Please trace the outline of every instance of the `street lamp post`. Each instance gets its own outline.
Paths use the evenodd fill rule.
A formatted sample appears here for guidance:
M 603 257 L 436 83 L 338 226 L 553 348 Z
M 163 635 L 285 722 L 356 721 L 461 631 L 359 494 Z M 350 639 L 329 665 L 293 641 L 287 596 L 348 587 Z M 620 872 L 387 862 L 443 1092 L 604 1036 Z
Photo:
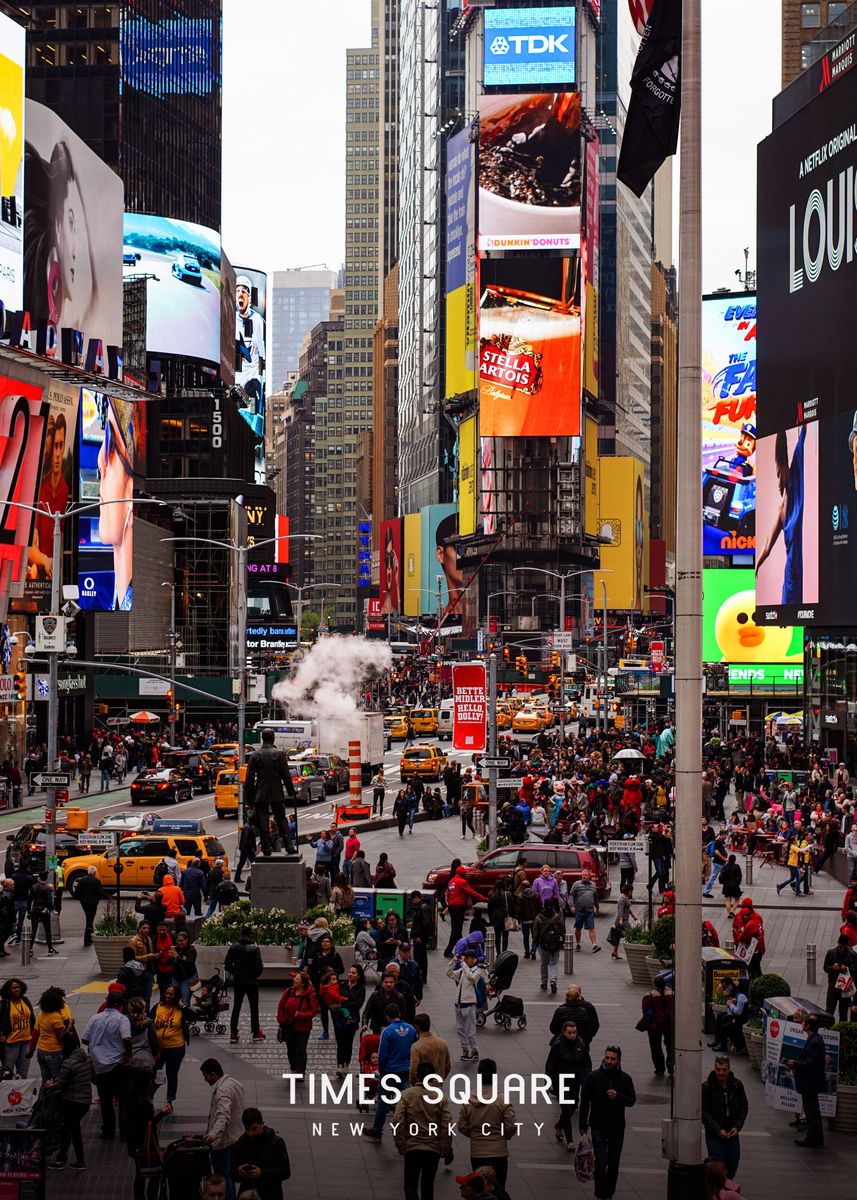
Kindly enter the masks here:
M 172 727 L 172 737 L 174 742 L 177 729 L 177 712 L 176 697 L 177 687 L 176 683 L 177 661 L 175 592 L 176 584 L 164 581 L 160 586 L 170 588 L 171 594 L 170 639 L 170 674 L 171 686 L 170 719 Z

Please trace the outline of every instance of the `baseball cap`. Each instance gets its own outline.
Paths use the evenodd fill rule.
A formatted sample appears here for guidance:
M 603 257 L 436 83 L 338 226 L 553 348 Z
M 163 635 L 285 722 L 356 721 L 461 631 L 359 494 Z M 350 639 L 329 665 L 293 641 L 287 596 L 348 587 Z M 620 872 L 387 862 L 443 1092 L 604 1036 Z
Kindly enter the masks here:
M 477 1182 L 484 1185 L 484 1178 L 477 1172 L 473 1172 L 466 1175 L 458 1176 L 455 1177 L 455 1182 L 460 1186 L 466 1184 Z
M 242 287 L 249 291 L 252 291 L 252 285 L 250 279 L 245 275 L 239 275 L 236 279 L 236 290 Z
M 126 991 L 125 985 L 114 981 L 108 985 L 107 991 L 108 995 L 112 994 L 117 995 L 124 995 Z

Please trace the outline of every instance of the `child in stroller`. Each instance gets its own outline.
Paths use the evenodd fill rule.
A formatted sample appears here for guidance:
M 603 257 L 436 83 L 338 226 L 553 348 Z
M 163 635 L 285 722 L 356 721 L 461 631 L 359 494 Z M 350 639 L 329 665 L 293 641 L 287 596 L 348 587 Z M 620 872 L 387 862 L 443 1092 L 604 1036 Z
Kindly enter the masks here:
M 207 979 L 201 981 L 200 991 L 196 999 L 196 1004 L 191 1010 L 191 1018 L 190 1033 L 197 1037 L 200 1033 L 201 1023 L 206 1033 L 224 1035 L 227 1031 L 226 1025 L 221 1018 L 221 1014 L 229 1011 L 229 1004 L 227 996 L 227 985 L 216 970 L 214 975 Z
M 518 955 L 511 951 L 506 951 L 498 955 L 488 977 L 488 1004 L 494 1001 L 493 1007 L 485 1006 L 476 1012 L 476 1022 L 479 1027 L 486 1025 L 487 1017 L 493 1015 L 495 1022 L 508 1030 L 515 1018 L 519 1029 L 526 1029 L 527 1023 L 523 1001 L 517 997 L 502 994 L 510 987 L 518 966 Z

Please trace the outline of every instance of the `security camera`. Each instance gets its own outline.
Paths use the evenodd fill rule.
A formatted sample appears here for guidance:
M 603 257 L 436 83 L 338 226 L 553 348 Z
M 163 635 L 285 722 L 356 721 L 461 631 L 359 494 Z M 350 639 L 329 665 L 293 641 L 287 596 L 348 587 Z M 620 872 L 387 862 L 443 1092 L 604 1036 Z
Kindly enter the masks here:
M 29 642 L 24 649 L 24 653 L 28 658 L 32 658 L 36 652 L 36 648 L 34 642 Z
M 69 643 L 66 647 L 66 655 L 71 658 L 76 657 L 78 652 L 76 647 L 73 643 Z
M 17 635 L 14 634 L 9 637 L 9 645 L 13 647 L 18 645 L 18 640 Z
M 69 619 L 74 619 L 82 610 L 76 600 L 68 599 L 62 606 L 61 611 L 64 616 Z

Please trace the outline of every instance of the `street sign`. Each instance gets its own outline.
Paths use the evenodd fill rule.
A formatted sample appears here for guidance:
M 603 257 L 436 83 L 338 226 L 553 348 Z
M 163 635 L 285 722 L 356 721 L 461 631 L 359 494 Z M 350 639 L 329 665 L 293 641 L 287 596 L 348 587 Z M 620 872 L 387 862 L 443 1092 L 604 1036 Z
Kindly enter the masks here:
M 557 632 L 552 635 L 552 647 L 556 650 L 572 650 L 574 643 L 574 637 L 573 633 L 565 632 Z
M 110 727 L 122 727 L 130 724 L 130 718 L 124 717 L 111 717 L 106 719 L 106 725 Z
M 86 841 L 90 846 L 104 846 L 111 847 L 116 844 L 116 833 L 109 831 L 99 831 L 88 833 L 82 840 Z
M 36 617 L 36 653 L 64 653 L 66 646 L 66 620 L 64 616 L 46 615 Z
M 518 778 L 504 778 L 496 781 L 496 786 L 498 789 L 509 790 L 513 789 L 517 790 L 521 787 L 522 780 Z
M 476 760 L 477 767 L 484 769 L 490 769 L 494 768 L 498 769 L 509 768 L 512 760 L 508 757 L 494 757 L 482 756 Z
M 607 849 L 609 853 L 618 854 L 624 852 L 637 853 L 645 855 L 648 851 L 648 843 L 646 838 L 632 838 L 634 839 L 609 840 L 607 844 Z
M 43 772 L 32 776 L 35 787 L 69 787 L 71 783 L 71 775 L 67 772 L 55 772 L 51 773 Z

